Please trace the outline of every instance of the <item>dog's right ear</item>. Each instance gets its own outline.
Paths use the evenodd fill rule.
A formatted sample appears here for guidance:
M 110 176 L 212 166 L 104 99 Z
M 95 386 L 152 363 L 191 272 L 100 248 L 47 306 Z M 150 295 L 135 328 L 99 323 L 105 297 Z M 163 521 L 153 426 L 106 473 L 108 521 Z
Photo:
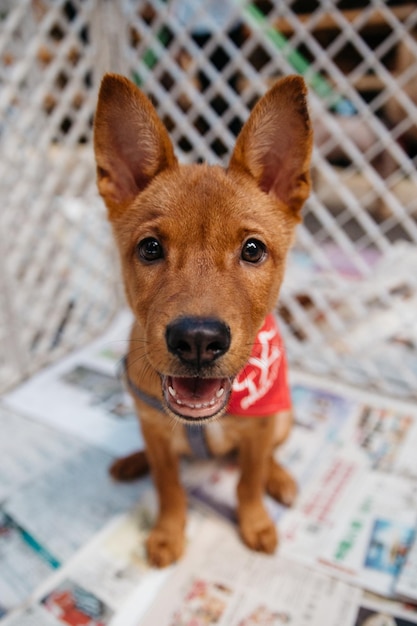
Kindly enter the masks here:
M 106 74 L 102 80 L 94 124 L 94 145 L 97 168 L 98 189 L 108 208 L 110 218 L 114 218 L 146 187 L 153 177 L 168 167 L 176 166 L 177 162 L 172 145 L 165 127 L 159 119 L 154 108 L 146 96 L 130 80 L 115 74 Z

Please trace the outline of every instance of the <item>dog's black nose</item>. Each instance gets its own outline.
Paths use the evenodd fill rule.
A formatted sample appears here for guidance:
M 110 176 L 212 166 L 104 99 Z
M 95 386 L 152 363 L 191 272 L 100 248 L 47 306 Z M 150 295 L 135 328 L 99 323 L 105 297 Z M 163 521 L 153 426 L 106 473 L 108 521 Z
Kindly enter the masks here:
M 221 356 L 229 349 L 231 340 L 230 329 L 224 322 L 212 318 L 182 317 L 169 324 L 166 330 L 166 341 L 169 351 L 177 356 L 184 362 L 198 368 L 208 365 Z

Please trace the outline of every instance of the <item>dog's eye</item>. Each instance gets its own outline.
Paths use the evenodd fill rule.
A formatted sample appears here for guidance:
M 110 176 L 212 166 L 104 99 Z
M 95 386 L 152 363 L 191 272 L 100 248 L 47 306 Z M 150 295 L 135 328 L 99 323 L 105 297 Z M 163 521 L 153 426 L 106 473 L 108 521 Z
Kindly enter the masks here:
M 137 246 L 137 253 L 140 259 L 149 262 L 155 261 L 161 259 L 163 256 L 163 251 L 162 246 L 158 240 L 152 237 L 148 237 L 140 241 Z
M 266 254 L 266 247 L 264 243 L 256 239 L 248 239 L 244 244 L 242 249 L 241 256 L 242 260 L 251 263 L 259 263 L 265 258 Z

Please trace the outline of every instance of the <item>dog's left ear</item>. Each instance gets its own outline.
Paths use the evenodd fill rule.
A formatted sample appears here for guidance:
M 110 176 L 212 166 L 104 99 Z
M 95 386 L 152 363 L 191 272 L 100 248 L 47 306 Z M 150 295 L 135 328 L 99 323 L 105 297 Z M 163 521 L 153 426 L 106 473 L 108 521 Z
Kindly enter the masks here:
M 304 80 L 299 76 L 291 76 L 282 79 L 275 84 L 256 105 L 239 135 L 230 162 L 229 169 L 242 169 L 253 177 L 262 190 L 273 195 L 285 203 L 295 215 L 299 215 L 302 207 L 310 192 L 310 162 L 312 147 L 312 132 L 307 105 L 307 90 Z

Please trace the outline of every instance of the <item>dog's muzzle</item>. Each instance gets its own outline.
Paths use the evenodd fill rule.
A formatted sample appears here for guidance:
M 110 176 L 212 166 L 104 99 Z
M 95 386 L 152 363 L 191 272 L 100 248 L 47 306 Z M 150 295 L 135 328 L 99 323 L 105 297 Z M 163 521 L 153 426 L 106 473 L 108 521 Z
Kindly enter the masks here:
M 164 397 L 168 408 L 177 416 L 186 420 L 206 420 L 223 413 L 229 400 L 232 384 L 230 378 L 212 378 L 207 375 L 212 364 L 228 351 L 231 343 L 231 337 L 230 328 L 223 321 L 213 318 L 189 317 L 182 317 L 168 324 L 166 331 L 166 344 L 168 349 L 189 372 L 191 376 L 163 376 L 163 385 Z

